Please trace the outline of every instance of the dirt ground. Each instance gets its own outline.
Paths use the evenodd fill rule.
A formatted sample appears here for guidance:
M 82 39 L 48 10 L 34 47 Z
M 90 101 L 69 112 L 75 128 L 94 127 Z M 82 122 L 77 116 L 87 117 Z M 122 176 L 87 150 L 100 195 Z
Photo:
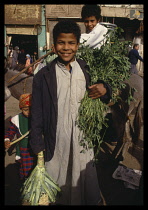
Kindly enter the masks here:
M 126 156 L 123 161 L 122 155 L 119 155 L 117 159 L 112 158 L 112 151 L 116 148 L 105 142 L 102 144 L 102 148 L 99 154 L 99 160 L 97 166 L 98 178 L 101 191 L 103 199 L 104 200 L 103 205 L 110 206 L 120 206 L 124 205 L 131 206 L 144 206 L 143 197 L 143 182 L 141 178 L 140 186 L 138 190 L 134 190 L 129 188 L 125 188 L 123 181 L 112 178 L 112 174 L 119 165 L 124 165 L 130 168 L 141 170 L 143 170 L 143 149 L 138 145 L 134 150 L 130 147 Z M 7 151 L 6 149 L 5 152 L 5 205 L 21 205 L 19 198 L 20 196 L 19 189 L 20 191 L 21 184 L 19 180 L 18 171 L 18 167 L 15 161 L 15 150 L 13 145 L 12 148 Z M 10 118 L 20 112 L 18 105 L 18 100 L 11 96 L 5 103 L 6 107 L 5 124 L 5 130 L 8 127 Z M 141 135 L 140 141 L 142 141 L 138 144 L 143 144 L 143 131 Z

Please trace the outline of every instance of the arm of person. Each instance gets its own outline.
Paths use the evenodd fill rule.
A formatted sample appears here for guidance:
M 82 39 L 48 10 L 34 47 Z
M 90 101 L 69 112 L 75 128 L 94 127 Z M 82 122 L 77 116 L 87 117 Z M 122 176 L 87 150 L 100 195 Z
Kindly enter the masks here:
M 30 145 L 34 153 L 37 154 L 41 151 L 43 151 L 45 148 L 44 142 L 42 137 L 43 133 L 43 122 L 42 107 L 42 103 L 43 103 L 42 99 L 41 82 L 41 78 L 40 74 L 36 74 L 34 77 L 33 81 L 32 94 L 32 98 L 31 115 L 31 124 L 30 141 Z
M 94 84 L 90 86 L 89 87 L 90 82 L 90 78 L 89 74 L 86 74 L 85 72 L 89 72 L 90 71 L 90 67 L 87 65 L 85 65 L 85 69 L 84 73 L 85 74 L 86 80 L 86 88 L 88 91 L 88 96 L 92 98 L 93 99 L 100 98 L 100 100 L 104 103 L 109 103 L 109 102 L 112 97 L 112 90 L 111 86 L 107 83 L 100 79 L 98 79 L 98 81 Z M 83 60 L 80 60 L 79 62 L 81 61 L 82 64 L 82 61 Z M 83 62 L 86 63 L 84 60 Z
M 11 146 L 10 143 L 10 139 L 9 138 L 5 138 L 4 141 L 4 145 L 6 150 L 7 149 Z
M 100 99 L 102 102 L 107 104 L 107 102 L 108 104 L 112 96 L 112 90 L 109 84 L 104 82 L 103 80 L 97 80 L 99 81 L 95 84 L 88 87 L 89 91 L 89 97 L 91 97 L 93 99 L 100 98 Z
M 4 145 L 7 150 L 10 146 L 10 143 L 14 138 L 16 134 L 20 134 L 19 133 L 17 126 L 10 121 L 11 124 L 7 130 L 6 129 L 4 140 Z
M 101 26 L 99 26 L 94 30 L 88 34 L 84 33 L 85 34 L 81 34 L 80 43 L 83 43 L 84 42 L 84 45 L 89 45 L 89 47 L 94 48 L 98 47 L 99 48 L 103 43 L 103 41 L 104 43 L 106 39 L 105 36 L 108 30 L 107 28 L 100 25 Z M 85 42 L 83 41 L 85 40 Z
M 140 61 L 144 62 L 144 60 L 139 54 L 137 50 L 135 51 L 135 55 Z

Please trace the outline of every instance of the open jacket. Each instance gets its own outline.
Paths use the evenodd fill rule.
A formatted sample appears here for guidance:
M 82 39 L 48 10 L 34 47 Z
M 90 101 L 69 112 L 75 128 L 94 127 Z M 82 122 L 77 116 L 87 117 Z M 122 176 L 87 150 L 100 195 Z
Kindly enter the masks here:
M 55 66 L 56 64 L 57 58 L 50 63 L 46 66 L 41 69 L 34 77 L 33 82 L 32 99 L 31 122 L 31 131 L 30 136 L 31 134 L 30 144 L 34 153 L 38 153 L 41 151 L 45 150 L 45 161 L 48 161 L 52 159 L 54 152 L 55 145 L 56 139 L 56 129 L 58 112 L 57 90 L 57 86 Z M 76 59 L 79 64 L 84 74 L 86 81 L 86 89 L 89 85 L 90 79 L 88 72 L 89 68 L 85 61 L 84 61 L 80 59 Z M 108 103 L 111 97 L 111 89 L 109 85 L 102 81 L 98 81 L 98 83 L 103 83 L 107 90 L 107 92 L 104 96 L 100 97 L 103 102 Z

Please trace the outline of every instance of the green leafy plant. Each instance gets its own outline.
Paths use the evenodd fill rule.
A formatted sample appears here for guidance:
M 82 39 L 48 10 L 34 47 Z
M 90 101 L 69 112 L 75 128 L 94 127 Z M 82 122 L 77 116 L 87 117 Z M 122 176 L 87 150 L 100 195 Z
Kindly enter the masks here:
M 21 189 L 21 194 L 22 204 L 23 202 L 27 202 L 31 205 L 45 205 L 45 202 L 47 206 L 48 205 L 52 203 L 55 203 L 57 196 L 57 195 L 61 190 L 57 183 L 51 178 L 45 168 L 44 163 L 44 157 L 43 152 L 42 150 L 39 154 L 38 152 L 38 159 L 36 167 L 35 167 L 30 175 L 25 181 Z
M 128 47 L 131 42 L 127 41 L 120 42 L 119 37 L 123 30 L 120 28 L 116 28 L 115 30 L 109 31 L 106 37 L 106 42 L 102 45 L 100 49 L 93 49 L 83 44 L 80 47 L 77 53 L 77 57 L 86 61 L 89 66 L 90 70 L 88 73 L 91 79 L 90 85 L 96 84 L 98 80 L 103 80 L 111 86 L 112 90 L 112 97 L 111 102 L 116 103 L 120 98 L 120 90 L 125 88 L 124 80 L 129 79 L 130 75 L 129 69 L 130 65 L 127 55 L 128 51 Z M 82 145 L 84 149 L 81 151 L 84 152 L 89 148 L 97 147 L 96 151 L 95 158 L 98 153 L 100 149 L 101 144 L 103 140 L 103 135 L 99 133 L 101 133 L 103 126 L 107 126 L 107 122 L 106 113 L 109 108 L 109 106 L 104 103 L 99 99 L 92 99 L 88 97 L 88 92 L 86 91 L 85 95 L 80 104 L 77 122 L 78 127 L 83 131 L 83 135 L 80 139 L 80 145 Z M 133 99 L 129 96 L 131 101 Z

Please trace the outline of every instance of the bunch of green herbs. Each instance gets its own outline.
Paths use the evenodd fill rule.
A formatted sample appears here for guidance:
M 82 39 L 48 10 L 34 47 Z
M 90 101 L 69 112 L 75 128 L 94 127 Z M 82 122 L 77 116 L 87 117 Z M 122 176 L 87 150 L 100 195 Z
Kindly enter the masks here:
M 79 47 L 77 54 L 77 58 L 85 60 L 88 65 L 90 69 L 88 73 L 91 79 L 90 85 L 96 84 L 98 80 L 102 80 L 110 85 L 112 89 L 112 97 L 111 102 L 116 103 L 120 98 L 120 90 L 125 88 L 124 80 L 129 79 L 130 75 L 129 68 L 130 70 L 130 64 L 128 58 L 128 47 L 131 42 L 127 41 L 120 41 L 119 37 L 123 31 L 121 28 L 116 28 L 116 29 L 108 32 L 105 43 L 99 48 L 93 49 L 83 44 Z M 104 134 L 101 134 L 102 129 L 105 125 L 107 128 L 107 121 L 106 114 L 109 108 L 109 106 L 101 101 L 100 98 L 95 99 L 91 99 L 88 95 L 88 91 L 87 90 L 81 102 L 78 115 L 77 124 L 83 134 L 80 139 L 80 144 L 83 148 L 82 153 L 89 148 L 95 148 L 95 157 L 96 157 L 100 149 Z

